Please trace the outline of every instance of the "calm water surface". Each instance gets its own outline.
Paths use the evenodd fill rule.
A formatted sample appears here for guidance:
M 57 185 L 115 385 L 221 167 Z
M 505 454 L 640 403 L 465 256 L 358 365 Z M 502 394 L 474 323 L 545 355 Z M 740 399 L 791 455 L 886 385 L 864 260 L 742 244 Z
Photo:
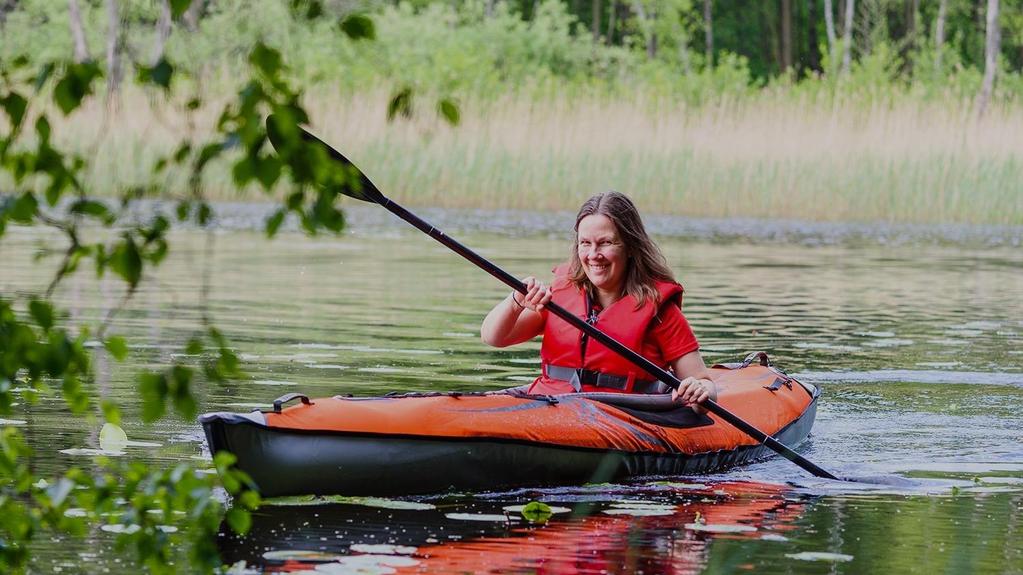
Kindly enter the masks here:
M 687 291 L 685 309 L 709 362 L 736 360 L 752 350 L 766 350 L 779 367 L 824 389 L 814 433 L 800 452 L 838 475 L 896 474 L 921 480 L 912 488 L 882 489 L 814 480 L 786 460 L 771 460 L 720 475 L 488 494 L 449 494 L 406 500 L 287 501 L 259 510 L 251 535 L 240 539 L 224 534 L 219 542 L 228 562 L 243 561 L 255 572 L 307 569 L 318 572 L 707 573 L 1023 573 L 1023 249 L 942 245 L 931 242 L 893 246 L 854 240 L 832 245 L 664 237 L 659 240 Z M 356 227 L 339 239 L 286 234 L 269 243 L 255 231 L 179 232 L 174 253 L 118 318 L 113 331 L 128 336 L 135 348 L 127 365 L 98 358 L 99 389 L 125 406 L 125 427 L 130 439 L 158 443 L 159 447 L 130 447 L 128 456 L 167 464 L 206 457 L 198 424 L 179 420 L 144 426 L 139 421 L 133 378 L 138 369 L 169 363 L 199 326 L 202 277 L 210 279 L 209 312 L 244 360 L 245 381 L 201 387 L 201 411 L 265 409 L 283 393 L 374 395 L 395 390 L 491 390 L 531 380 L 538 368 L 538 343 L 500 351 L 481 345 L 477 332 L 483 315 L 508 290 L 419 233 L 392 226 Z M 98 425 L 67 417 L 60 400 L 44 398 L 33 407 L 22 401 L 9 424 L 21 425 L 35 451 L 33 466 L 45 473 L 90 463 L 89 457 L 61 451 L 97 447 Z M 566 237 L 542 233 L 528 237 L 467 232 L 452 234 L 518 276 L 544 274 L 567 253 Z M 123 572 L 131 558 L 113 550 L 115 535 L 97 530 L 84 540 L 53 538 L 39 542 L 34 567 L 37 572 Z M 0 244 L 0 293 L 41 291 L 55 262 L 33 258 L 51 238 L 38 231 L 12 229 Z M 76 321 L 96 321 L 122 298 L 121 283 L 80 274 L 66 282 L 56 295 Z M 531 525 L 506 507 L 536 500 L 567 509 L 542 526 Z

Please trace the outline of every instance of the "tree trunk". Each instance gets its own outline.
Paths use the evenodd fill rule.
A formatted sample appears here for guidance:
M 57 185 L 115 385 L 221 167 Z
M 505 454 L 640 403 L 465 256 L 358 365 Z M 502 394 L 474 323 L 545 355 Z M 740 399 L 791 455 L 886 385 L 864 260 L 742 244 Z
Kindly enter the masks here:
M 792 9 L 791 0 L 781 0 L 780 15 L 780 26 L 779 26 L 781 50 L 781 69 L 783 73 L 787 73 L 791 70 L 793 65 L 792 32 L 791 28 L 792 22 Z
M 609 45 L 613 44 L 614 35 L 618 5 L 617 0 L 611 0 L 609 4 L 609 14 L 606 38 L 605 42 Z
M 495 5 L 495 0 L 487 0 L 485 4 L 485 18 L 489 18 L 493 16 Z
M 832 0 L 824 0 L 824 6 L 826 30 L 828 41 L 829 56 L 836 53 L 837 38 L 835 28 Z
M 987 5 L 985 53 L 985 68 L 983 82 L 977 101 L 977 112 L 979 117 L 984 115 L 993 93 L 994 86 L 1000 48 L 999 7 L 999 0 L 988 0 Z
M 678 56 L 683 68 L 683 75 L 688 76 L 692 73 L 691 60 L 688 43 L 689 39 L 687 33 L 677 18 L 673 18 L 673 28 L 678 47 Z
M 712 68 L 714 64 L 714 51 L 713 28 L 713 0 L 704 0 L 704 12 L 705 50 L 707 66 Z
M 816 10 L 817 0 L 806 0 L 807 16 L 807 36 L 808 40 L 806 48 L 807 50 L 807 66 L 810 70 L 819 74 L 823 72 L 821 63 L 822 59 L 818 38 L 818 24 Z
M 200 18 L 205 5 L 206 0 L 192 0 L 187 10 L 183 13 L 182 18 L 186 28 L 189 32 L 193 32 L 197 31 Z
M 80 10 L 77 0 L 68 0 L 70 30 L 73 42 L 73 58 L 76 63 L 81 63 L 90 59 L 88 48 L 86 41 Z
M 164 53 L 167 41 L 171 33 L 172 19 L 170 0 L 161 0 L 161 12 L 157 24 L 157 35 L 152 58 L 151 65 L 154 66 L 164 57 Z
M 906 70 L 907 74 L 912 75 L 913 71 L 914 53 L 917 47 L 919 3 L 919 0 L 907 0 L 906 7 L 906 16 L 907 26 L 906 31 L 905 54 Z
M 118 90 L 121 78 L 121 60 L 120 47 L 121 25 L 117 0 L 106 0 L 108 21 L 106 54 L 108 101 Z
M 844 30 L 843 45 L 842 74 L 845 75 L 849 73 L 851 68 L 851 53 L 853 37 L 853 21 L 855 9 L 855 0 L 845 0 L 845 10 L 843 30 Z
M 941 74 L 942 70 L 943 48 L 945 37 L 945 26 L 947 14 L 947 8 L 948 0 L 940 0 L 938 12 L 935 27 L 935 36 L 934 40 L 935 46 L 934 72 L 936 76 Z
M 603 0 L 592 0 L 591 15 L 591 28 L 594 42 L 596 43 L 600 41 L 601 9 Z
M 767 13 L 769 4 L 765 2 L 759 2 L 756 4 L 758 23 L 761 33 L 757 35 L 760 39 L 762 52 L 772 65 L 780 67 L 780 55 L 777 36 L 774 23 L 770 15 Z
M 17 5 L 18 0 L 0 0 L 0 29 L 3 28 L 6 22 L 7 14 L 14 11 Z

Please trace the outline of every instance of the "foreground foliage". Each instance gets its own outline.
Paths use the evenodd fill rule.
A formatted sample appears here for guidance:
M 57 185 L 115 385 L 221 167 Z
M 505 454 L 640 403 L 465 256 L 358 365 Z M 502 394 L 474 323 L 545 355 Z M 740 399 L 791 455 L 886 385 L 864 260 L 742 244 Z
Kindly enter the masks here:
M 330 171 L 323 155 L 305 153 L 300 142 L 292 142 L 289 153 L 277 158 L 268 145 L 262 119 L 270 112 L 296 122 L 307 120 L 278 49 L 259 41 L 247 47 L 247 73 L 240 90 L 221 109 L 212 135 L 201 140 L 189 133 L 172 150 L 148 165 L 149 180 L 141 185 L 117 190 L 118 203 L 96 200 L 82 178 L 95 158 L 63 148 L 54 135 L 55 118 L 70 118 L 100 97 L 105 72 L 93 61 L 74 62 L 61 55 L 40 63 L 20 56 L 0 70 L 0 106 L 5 117 L 0 122 L 0 173 L 14 186 L 0 197 L 0 241 L 9 225 L 40 226 L 56 230 L 64 243 L 49 285 L 32 294 L 0 294 L 0 418 L 9 417 L 17 400 L 32 401 L 47 393 L 61 396 L 68 414 L 92 423 L 99 417 L 113 425 L 121 422 L 119 405 L 101 397 L 94 384 L 93 362 L 98 353 L 123 361 L 129 349 L 128 342 L 114 334 L 116 309 L 96 325 L 76 325 L 50 300 L 56 288 L 72 274 L 89 269 L 98 276 L 111 273 L 124 282 L 123 308 L 153 267 L 160 265 L 172 247 L 168 234 L 175 225 L 210 226 L 217 216 L 205 196 L 204 172 L 213 160 L 227 158 L 235 184 L 270 189 L 283 179 L 288 190 L 284 204 L 265 226 L 272 237 L 287 214 L 294 214 L 309 233 L 342 230 L 345 218 L 335 206 L 334 187 L 345 175 Z M 230 454 L 219 455 L 212 463 L 218 474 L 205 473 L 186 463 L 166 468 L 99 456 L 89 469 L 74 467 L 56 477 L 41 477 L 33 471 L 32 454 L 14 420 L 2 419 L 0 430 L 0 572 L 21 571 L 31 564 L 30 546 L 46 534 L 85 535 L 90 524 L 118 534 L 118 547 L 133 550 L 137 562 L 151 572 L 210 571 L 221 568 L 214 537 L 223 519 L 235 532 L 244 533 L 251 523 L 248 511 L 260 503 L 247 476 L 233 469 Z M 204 308 L 202 320 L 174 363 L 163 369 L 139 374 L 137 389 L 142 401 L 141 418 L 149 423 L 172 414 L 190 421 L 197 415 L 196 385 L 239 376 L 239 360 Z M 159 175 L 171 165 L 189 173 L 187 191 L 175 198 L 173 215 L 150 213 L 140 218 L 130 216 L 134 203 L 159 189 Z M 174 81 L 186 73 L 164 57 L 152 66 L 139 66 L 136 82 L 154 98 L 166 98 Z M 352 37 L 366 38 L 366 20 L 348 18 L 344 30 Z M 187 108 L 199 109 L 203 93 L 197 91 Z M 174 2 L 175 17 L 181 17 L 189 2 Z M 224 507 L 225 495 L 234 500 L 230 508 Z

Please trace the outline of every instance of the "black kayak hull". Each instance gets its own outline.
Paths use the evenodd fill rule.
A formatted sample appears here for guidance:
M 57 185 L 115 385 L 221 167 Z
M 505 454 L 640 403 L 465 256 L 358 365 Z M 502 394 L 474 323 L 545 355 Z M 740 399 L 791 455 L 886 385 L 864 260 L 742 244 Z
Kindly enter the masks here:
M 239 467 L 251 477 L 264 497 L 300 495 L 403 495 L 461 491 L 493 491 L 525 486 L 596 483 L 648 476 L 698 475 L 743 465 L 775 455 L 773 451 L 762 445 L 742 445 L 726 450 L 694 454 L 630 452 L 551 445 L 489 438 L 436 438 L 330 432 L 313 432 L 267 427 L 242 415 L 217 413 L 200 418 L 209 445 L 213 453 L 228 451 L 238 456 Z M 793 448 L 806 440 L 816 419 L 816 396 L 803 413 L 773 436 Z

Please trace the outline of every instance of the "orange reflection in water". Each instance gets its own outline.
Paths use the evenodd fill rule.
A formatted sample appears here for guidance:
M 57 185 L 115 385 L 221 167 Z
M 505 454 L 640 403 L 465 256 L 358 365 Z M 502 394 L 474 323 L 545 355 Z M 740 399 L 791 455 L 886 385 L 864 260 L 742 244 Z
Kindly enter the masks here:
M 775 538 L 792 529 L 792 524 L 802 513 L 806 503 L 786 498 L 785 486 L 742 482 L 724 482 L 698 489 L 658 490 L 656 499 L 662 502 L 657 511 L 670 514 L 651 516 L 605 513 L 615 505 L 606 501 L 577 505 L 572 515 L 554 515 L 545 526 L 514 523 L 500 533 L 443 541 L 428 539 L 411 554 L 393 562 L 381 556 L 378 573 L 533 573 L 547 575 L 568 575 L 606 573 L 650 573 L 681 575 L 701 572 L 707 563 L 711 541 L 721 538 L 760 538 L 769 534 Z M 291 560 L 266 566 L 268 572 L 294 572 L 314 569 L 315 563 Z M 344 572 L 342 565 L 319 564 L 327 572 Z M 621 499 L 639 499 L 630 493 Z M 363 556 L 372 566 L 373 556 Z M 353 553 L 349 559 L 360 557 Z

